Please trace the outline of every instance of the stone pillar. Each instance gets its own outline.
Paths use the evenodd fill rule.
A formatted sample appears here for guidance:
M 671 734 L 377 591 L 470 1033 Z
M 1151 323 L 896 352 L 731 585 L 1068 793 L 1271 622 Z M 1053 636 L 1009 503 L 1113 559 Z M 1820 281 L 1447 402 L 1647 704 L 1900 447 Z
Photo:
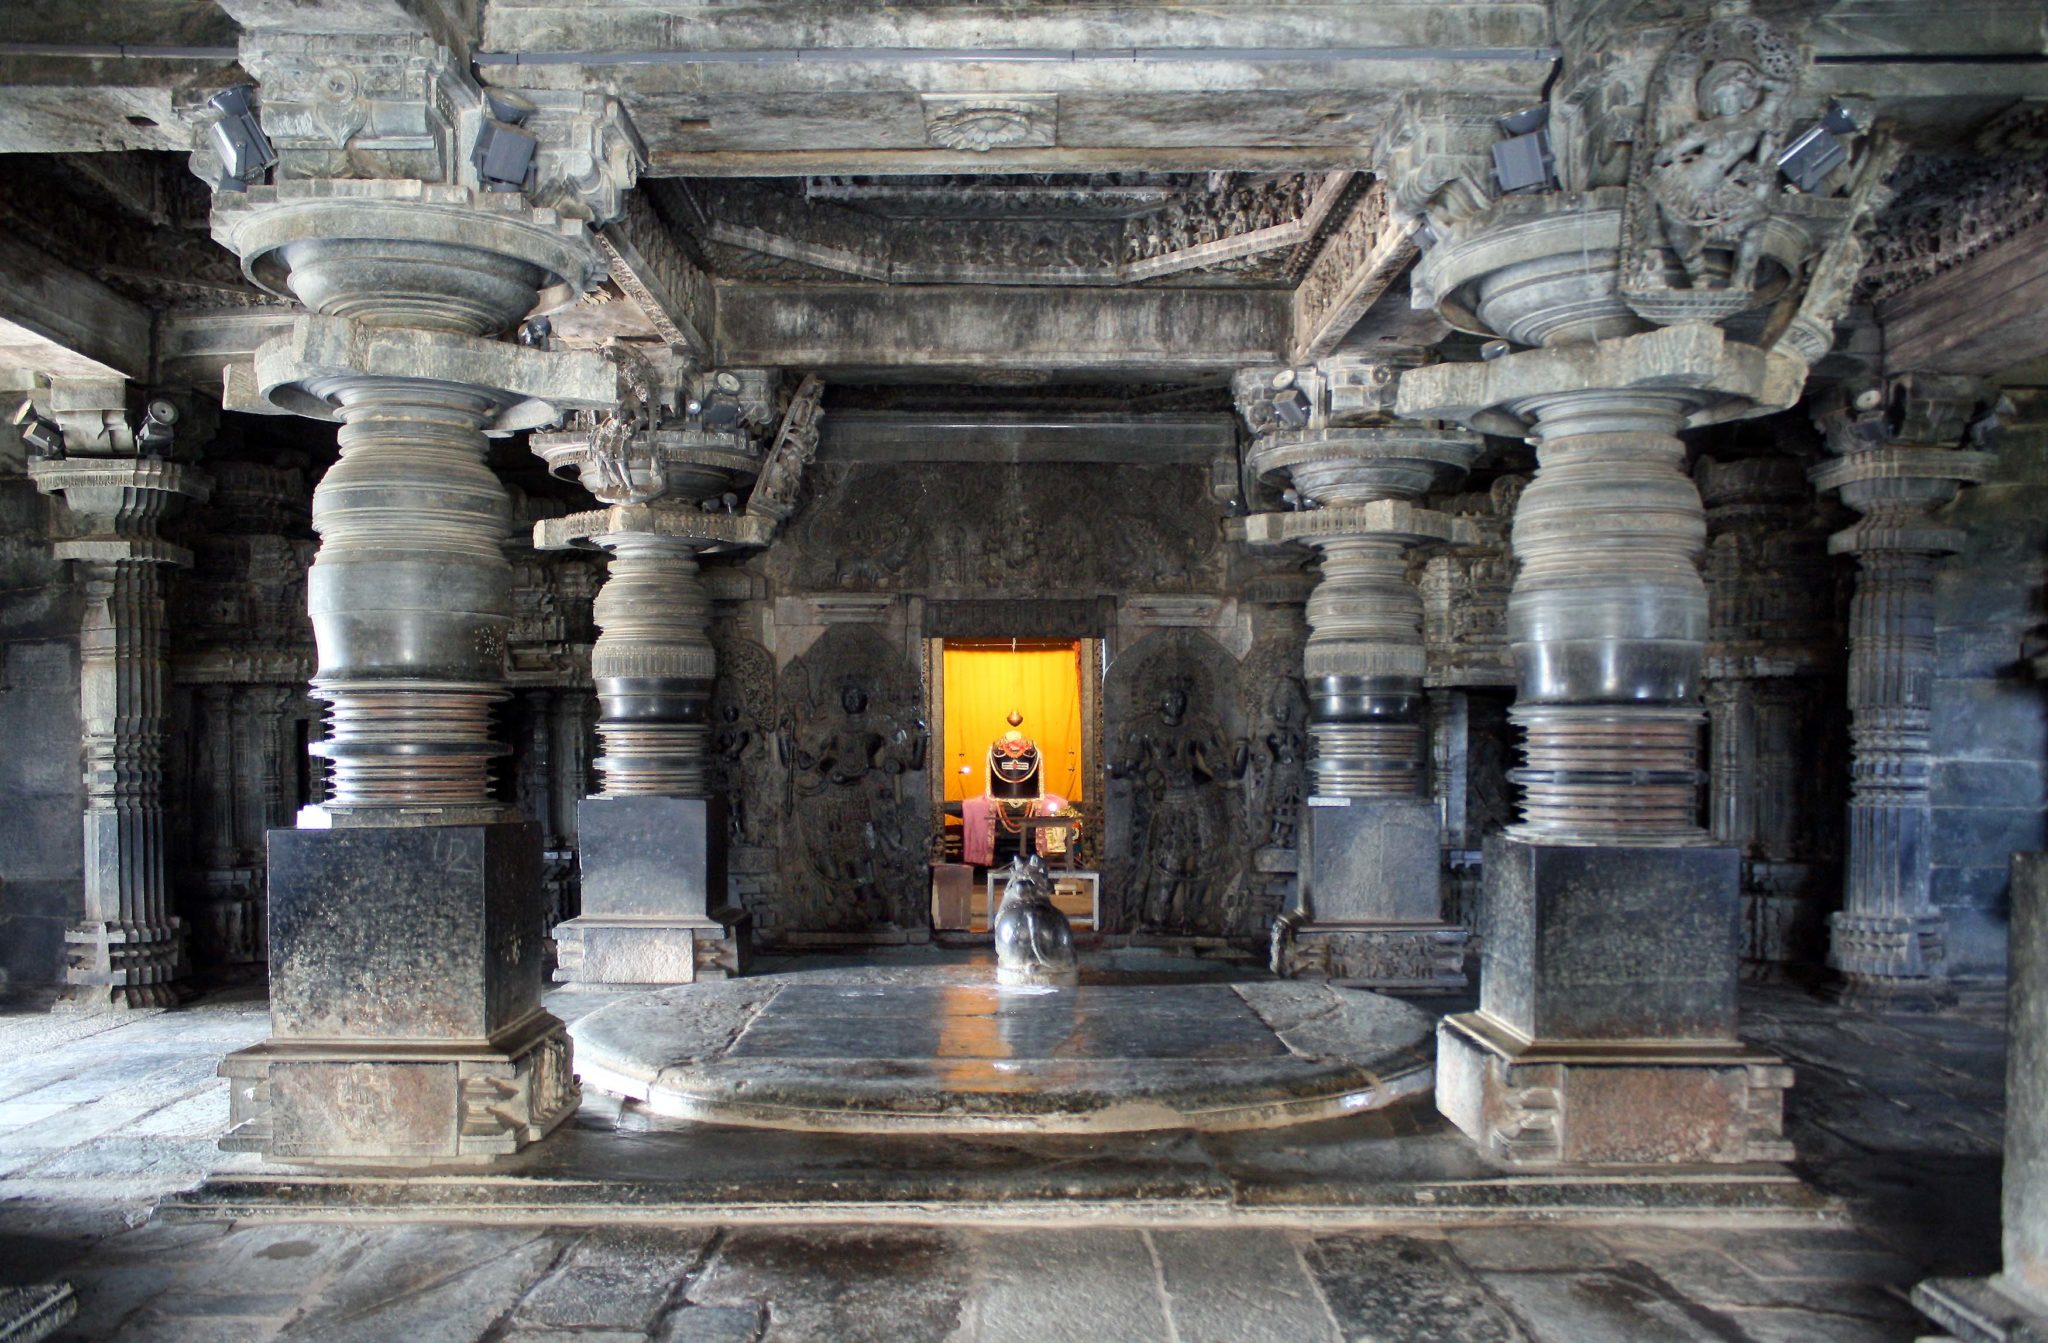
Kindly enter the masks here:
M 1912 1303 L 1961 1343 L 2030 1343 L 2048 1336 L 2048 852 L 2014 854 L 2012 867 L 2009 980 L 2009 1026 L 2002 1213 L 2003 1271 L 1990 1278 L 1931 1279 L 1913 1288 Z
M 1813 481 L 1864 516 L 1828 540 L 1831 553 L 1856 555 L 1858 570 L 1850 617 L 1849 687 L 1851 779 L 1843 908 L 1831 917 L 1828 966 L 1841 977 L 1836 989 L 1846 997 L 1881 1007 L 1926 1008 L 1954 1001 L 1945 976 L 1944 921 L 1930 900 L 1930 719 L 1935 663 L 1934 571 L 1940 557 L 1959 548 L 1962 534 L 1931 519 L 1932 511 L 1953 500 L 1963 485 L 1983 479 L 1994 462 L 1989 453 L 1961 450 L 1996 399 L 1989 386 L 1965 377 L 1908 373 L 1879 385 L 1838 388 L 1817 415 L 1833 457 L 1812 470 Z
M 709 632 L 712 612 L 699 567 L 701 555 L 767 543 L 773 519 L 735 507 L 739 492 L 761 475 L 765 459 L 752 428 L 771 423 L 776 383 L 762 372 L 672 373 L 656 397 L 660 373 L 645 368 L 638 376 L 650 399 L 600 420 L 592 417 L 565 432 L 536 435 L 531 444 L 556 474 L 575 475 L 606 507 L 598 511 L 538 523 L 534 538 L 541 549 L 593 546 L 610 554 L 610 575 L 596 596 L 592 675 L 600 706 L 600 790 L 577 806 L 581 912 L 556 926 L 559 979 L 582 984 L 680 984 L 743 973 L 752 930 L 746 913 L 728 903 L 726 802 L 709 787 L 709 704 L 716 668 Z M 807 379 L 784 426 L 814 420 L 821 385 Z M 702 409 L 723 395 L 734 408 L 733 428 L 705 428 Z
M 1255 437 L 1246 465 L 1276 486 L 1291 485 L 1301 509 L 1249 517 L 1244 535 L 1251 544 L 1301 543 L 1317 549 L 1323 562 L 1309 605 L 1304 667 L 1309 704 L 1310 788 L 1303 816 L 1298 907 L 1282 916 L 1272 936 L 1275 973 L 1406 989 L 1462 989 L 1466 931 L 1443 921 L 1439 810 L 1426 789 L 1423 602 L 1408 574 L 1407 552 L 1419 543 L 1451 537 L 1452 519 L 1413 503 L 1433 486 L 1462 475 L 1483 447 L 1477 434 L 1396 421 L 1390 412 L 1396 379 L 1415 358 L 1331 359 L 1318 367 L 1240 374 L 1237 397 Z M 1307 404 L 1307 425 L 1290 428 L 1273 409 L 1279 396 Z
M 73 388 L 60 384 L 51 391 L 55 414 L 82 454 L 34 459 L 28 470 L 38 490 L 63 498 L 69 515 L 67 533 L 54 545 L 57 558 L 77 561 L 74 577 L 84 601 L 80 640 L 80 699 L 84 760 L 84 918 L 67 932 L 65 1006 L 90 1009 L 169 1006 L 184 965 L 183 930 L 171 910 L 166 879 L 163 800 L 165 639 L 161 567 L 189 563 L 189 553 L 160 539 L 157 525 L 174 502 L 184 497 L 205 498 L 207 482 L 191 468 L 153 456 L 82 456 L 111 442 L 134 449 L 124 418 L 125 388 L 119 383 Z M 84 433 L 86 419 L 103 430 Z
M 1706 530 L 1700 497 L 1686 471 L 1681 429 L 1788 408 L 1799 399 L 1809 361 L 1827 349 L 1862 255 L 1856 235 L 1896 154 L 1872 140 L 1848 135 L 1839 172 L 1791 191 L 1776 174 L 1777 149 L 1792 142 L 1808 56 L 1797 38 L 1750 14 L 1591 7 L 1560 19 L 1561 69 L 1542 106 L 1484 125 L 1465 99 L 1421 99 L 1388 125 L 1380 165 L 1397 203 L 1428 218 L 1411 284 L 1416 304 L 1487 341 L 1484 362 L 1419 368 L 1402 375 L 1397 412 L 1531 439 L 1540 465 L 1513 519 L 1516 576 L 1506 615 L 1518 695 L 1511 715 L 1526 737 L 1521 820 L 1486 846 L 1480 1010 L 1445 1020 L 1439 1034 L 1438 1107 L 1494 1158 L 1515 1163 L 1645 1164 L 1786 1159 L 1780 1119 L 1788 1068 L 1741 1045 L 1736 1028 L 1739 857 L 1700 825 L 1698 739 L 1708 607 L 1699 563 Z
M 1712 837 L 1742 854 L 1742 953 L 1746 978 L 1773 979 L 1819 965 L 1825 941 L 1824 875 L 1830 871 L 1832 826 L 1816 815 L 1816 799 L 1826 792 L 1809 767 L 1829 743 L 1830 718 L 1823 712 L 1827 676 L 1838 675 L 1835 588 L 1802 462 L 1788 456 L 1699 460 L 1694 472 L 1707 508 L 1709 627 L 1704 673 L 1711 748 L 1708 816 Z
M 334 1164 L 480 1164 L 519 1151 L 568 1117 L 578 1101 L 565 1030 L 542 1006 L 539 827 L 492 799 L 490 709 L 504 696 L 512 575 L 502 548 L 510 514 L 508 494 L 485 462 L 487 437 L 548 424 L 566 410 L 616 402 L 616 370 L 598 355 L 532 349 L 497 338 L 530 314 L 560 308 L 593 283 L 601 267 L 585 222 L 511 192 L 479 190 L 462 153 L 448 154 L 445 181 L 297 176 L 216 197 L 212 229 L 257 284 L 308 309 L 228 375 L 229 401 L 339 421 L 340 458 L 315 489 L 313 523 L 321 543 L 307 580 L 318 661 L 312 693 L 328 704 L 328 733 L 316 748 L 332 767 L 325 803 L 268 836 L 272 1039 L 228 1057 L 233 1127 L 222 1145 L 279 1159 Z M 414 50 L 431 117 L 481 101 L 445 55 Z M 455 141 L 477 129 L 475 112 L 447 129 Z

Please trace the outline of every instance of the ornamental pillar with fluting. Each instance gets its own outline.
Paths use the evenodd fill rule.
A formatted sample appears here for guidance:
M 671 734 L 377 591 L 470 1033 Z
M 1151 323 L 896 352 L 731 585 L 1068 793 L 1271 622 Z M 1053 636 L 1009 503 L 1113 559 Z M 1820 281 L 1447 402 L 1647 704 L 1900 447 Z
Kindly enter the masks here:
M 66 930 L 65 1006 L 87 1009 L 170 1006 L 186 960 L 180 923 L 171 910 L 166 876 L 163 796 L 165 637 L 162 567 L 189 563 L 189 553 L 159 538 L 158 523 L 178 500 L 206 498 L 207 482 L 194 468 L 154 456 L 72 456 L 32 459 L 28 472 L 39 490 L 63 498 L 69 517 L 68 532 L 55 543 L 56 557 L 73 561 L 84 612 L 80 630 L 80 704 L 84 761 L 84 907 L 82 920 Z M 119 419 L 122 387 L 113 383 L 109 414 Z
M 1945 921 L 1930 899 L 1930 725 L 1935 664 L 1935 572 L 1941 557 L 1961 548 L 1962 534 L 1929 516 L 1967 485 L 1984 479 L 1994 463 L 1990 453 L 1967 450 L 1998 399 L 1991 387 L 1969 377 L 1905 373 L 1876 384 L 1835 388 L 1817 415 L 1832 456 L 1811 470 L 1816 487 L 1834 491 L 1863 518 L 1829 539 L 1830 553 L 1855 555 L 1858 575 L 1850 613 L 1848 684 L 1851 748 L 1851 777 L 1843 908 L 1831 916 L 1828 962 L 1843 996 L 1882 1007 L 1930 1007 L 1954 1000 L 1945 973 Z
M 531 348 L 505 337 L 524 320 L 570 304 L 604 273 L 587 203 L 551 189 L 550 131 L 535 117 L 541 187 L 480 181 L 470 142 L 482 135 L 512 136 L 448 52 L 407 39 L 399 63 L 367 73 L 391 99 L 426 97 L 412 106 L 378 104 L 379 136 L 410 114 L 424 119 L 423 149 L 380 158 L 389 140 L 369 140 L 350 151 L 356 176 L 332 178 L 335 136 L 289 114 L 303 70 L 284 63 L 293 46 L 245 43 L 245 63 L 278 92 L 262 109 L 282 159 L 278 183 L 217 192 L 211 227 L 253 283 L 307 310 L 227 375 L 229 408 L 261 408 L 336 422 L 341 457 L 315 488 L 312 524 L 321 541 L 307 580 L 317 659 L 311 693 L 328 705 L 328 732 L 315 749 L 330 763 L 326 800 L 268 836 L 271 1038 L 224 1061 L 232 1085 L 229 1148 L 312 1163 L 483 1164 L 517 1152 L 565 1120 L 578 1101 L 564 1026 L 543 1008 L 539 827 L 493 797 L 492 707 L 505 697 L 513 576 L 503 549 L 511 514 L 509 495 L 485 460 L 489 438 L 546 425 L 572 409 L 615 405 L 621 392 L 615 366 L 597 354 Z
M 1530 440 L 1540 467 L 1516 508 L 1508 635 L 1517 677 L 1512 718 L 1525 735 L 1520 820 L 1486 844 L 1480 1008 L 1445 1020 L 1439 1033 L 1438 1108 L 1495 1158 L 1513 1163 L 1624 1164 L 1785 1160 L 1781 1098 L 1791 1071 L 1737 1038 L 1739 855 L 1701 825 L 1699 737 L 1708 610 L 1700 563 L 1707 528 L 1681 430 L 1785 409 L 1799 400 L 1809 360 L 1823 351 L 1858 258 L 1853 225 L 1868 210 L 1889 157 L 1850 135 L 1838 171 L 1787 191 L 1776 156 L 1793 139 L 1806 53 L 1792 38 L 1756 18 L 1608 10 L 1579 15 L 1563 34 L 1564 65 L 1544 107 L 1500 122 L 1456 191 L 1431 191 L 1460 142 L 1430 137 L 1429 174 L 1390 149 L 1397 196 L 1429 215 L 1428 242 L 1412 278 L 1417 303 L 1488 342 L 1483 361 L 1418 368 L 1402 375 L 1397 411 Z
M 599 703 L 599 791 L 577 806 L 580 913 L 555 927 L 559 980 L 597 984 L 684 984 L 744 973 L 752 931 L 747 915 L 727 901 L 727 802 L 710 788 L 708 711 L 717 666 L 709 634 L 712 612 L 699 564 L 702 556 L 767 544 L 775 520 L 738 504 L 763 470 L 765 456 L 756 432 L 773 424 L 776 381 L 764 372 L 723 370 L 708 375 L 681 369 L 658 400 L 533 437 L 531 445 L 557 475 L 577 478 L 606 508 L 537 523 L 534 544 L 543 549 L 594 547 L 610 555 L 609 576 L 595 598 L 592 673 Z M 807 425 L 814 419 L 820 384 L 810 379 L 791 400 Z M 730 397 L 720 425 L 706 428 L 703 408 Z
M 1423 602 L 1408 574 L 1408 552 L 1417 545 L 1451 538 L 1453 519 L 1415 504 L 1428 490 L 1461 477 L 1482 449 L 1482 438 L 1460 430 L 1397 422 L 1390 412 L 1397 376 L 1420 359 L 1336 357 L 1306 369 L 1248 370 L 1237 378 L 1238 403 L 1254 436 L 1245 464 L 1275 488 L 1292 490 L 1301 508 L 1246 518 L 1245 537 L 1252 545 L 1301 544 L 1320 552 L 1320 572 L 1306 612 L 1310 630 L 1303 657 L 1311 746 L 1296 907 L 1281 917 L 1272 935 L 1275 973 L 1410 990 L 1463 988 L 1466 932 L 1442 919 L 1440 817 L 1426 787 Z M 1287 398 L 1307 422 L 1291 427 L 1275 411 L 1276 399 Z

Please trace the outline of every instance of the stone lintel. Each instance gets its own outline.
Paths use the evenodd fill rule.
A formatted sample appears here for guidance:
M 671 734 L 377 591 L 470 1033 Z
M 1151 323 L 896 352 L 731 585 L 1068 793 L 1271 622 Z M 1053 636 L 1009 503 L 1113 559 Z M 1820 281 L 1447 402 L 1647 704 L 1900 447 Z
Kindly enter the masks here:
M 485 430 L 504 434 L 549 423 L 564 409 L 603 408 L 617 404 L 618 390 L 616 367 L 597 353 L 530 349 L 513 343 L 433 331 L 368 326 L 343 318 L 305 316 L 294 319 L 288 331 L 267 340 L 255 351 L 253 388 L 264 404 L 256 407 L 230 403 L 228 410 L 281 409 L 319 419 L 337 419 L 333 407 L 304 389 L 308 383 L 365 376 L 463 385 L 493 395 L 500 406 Z
M 1396 410 L 1403 418 L 1455 420 L 1485 432 L 1521 436 L 1533 419 L 1532 404 L 1560 393 L 1587 390 L 1683 390 L 1697 394 L 1700 406 L 1685 423 L 1694 426 L 1778 411 L 1797 404 L 1808 369 L 1800 359 L 1727 339 L 1717 327 L 1691 323 L 1577 345 L 1524 350 L 1489 361 L 1439 364 L 1412 370 L 1402 376 Z
M 1000 464 L 1071 462 L 1208 465 L 1219 453 L 1233 450 L 1237 429 L 1228 415 L 1189 413 L 1137 414 L 1062 412 L 1039 414 L 987 412 L 937 413 L 837 411 L 823 421 L 818 457 L 822 461 L 923 462 L 949 461 Z
M 144 379 L 151 373 L 152 317 L 148 309 L 92 278 L 15 239 L 0 236 L 0 366 L 26 368 L 53 378 L 69 376 Z
M 1285 292 L 1247 289 L 1060 289 L 1047 287 L 734 285 L 719 289 L 718 320 L 720 362 L 809 368 L 828 376 L 910 369 L 968 375 L 993 369 L 1062 370 L 1068 373 L 1224 373 L 1246 363 L 1277 363 L 1287 331 L 1289 297 Z
M 1987 1279 L 1969 1278 L 1930 1279 L 1913 1286 L 1910 1298 L 1914 1307 L 1936 1322 L 1954 1343 L 2026 1343 L 2048 1336 L 2048 1303 L 2034 1301 L 2002 1274 Z

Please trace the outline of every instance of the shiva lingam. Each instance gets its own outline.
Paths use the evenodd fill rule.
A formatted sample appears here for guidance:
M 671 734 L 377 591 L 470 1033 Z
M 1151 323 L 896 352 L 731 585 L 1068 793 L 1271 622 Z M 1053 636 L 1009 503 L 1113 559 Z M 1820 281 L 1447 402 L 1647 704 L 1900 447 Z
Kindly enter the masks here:
M 1053 880 L 1043 861 L 1035 855 L 1013 859 L 1007 877 L 1005 891 L 993 925 L 993 937 L 998 963 L 997 980 L 1000 985 L 1016 987 L 1078 986 L 1078 964 L 1069 921 L 1052 902 Z

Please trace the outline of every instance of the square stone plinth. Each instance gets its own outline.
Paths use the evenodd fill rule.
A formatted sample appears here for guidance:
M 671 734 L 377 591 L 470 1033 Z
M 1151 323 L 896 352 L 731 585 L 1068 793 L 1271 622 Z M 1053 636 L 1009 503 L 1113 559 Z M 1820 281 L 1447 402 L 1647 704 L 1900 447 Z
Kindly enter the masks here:
M 1489 1156 L 1511 1165 L 1650 1166 L 1790 1161 L 1794 1152 L 1782 1133 L 1783 1091 L 1792 1084 L 1792 1072 L 1779 1060 L 1731 1042 L 1549 1045 L 1518 1040 L 1481 1012 L 1448 1017 L 1438 1027 L 1436 1107 Z
M 274 1035 L 279 1040 L 477 1042 L 493 1038 L 541 1009 L 543 930 L 539 885 L 541 842 L 538 826 L 528 820 L 482 824 L 273 830 L 269 832 L 270 1000 Z
M 226 1058 L 220 1072 L 231 1080 L 231 1128 L 223 1147 L 316 1164 L 476 1164 L 508 1155 L 542 1136 L 574 1110 L 577 1098 L 565 1032 L 540 1006 L 542 929 L 539 893 L 540 836 L 533 822 L 276 830 L 269 835 L 272 1039 Z
M 744 973 L 751 936 L 749 916 L 727 906 L 726 817 L 722 798 L 627 797 L 583 799 L 578 812 L 582 902 L 580 915 L 557 926 L 558 981 L 601 984 L 683 984 Z
M 1565 846 L 1531 844 L 1497 834 L 1488 839 L 1479 932 L 1482 946 L 1481 1011 L 1524 1038 L 1541 1041 L 1734 1041 L 1736 1031 L 1739 933 L 1739 856 L 1733 848 Z
M 1314 923 L 1437 923 L 1441 918 L 1441 872 L 1440 827 L 1435 805 L 1423 798 L 1311 798 L 1306 806 L 1300 870 L 1302 906 Z

